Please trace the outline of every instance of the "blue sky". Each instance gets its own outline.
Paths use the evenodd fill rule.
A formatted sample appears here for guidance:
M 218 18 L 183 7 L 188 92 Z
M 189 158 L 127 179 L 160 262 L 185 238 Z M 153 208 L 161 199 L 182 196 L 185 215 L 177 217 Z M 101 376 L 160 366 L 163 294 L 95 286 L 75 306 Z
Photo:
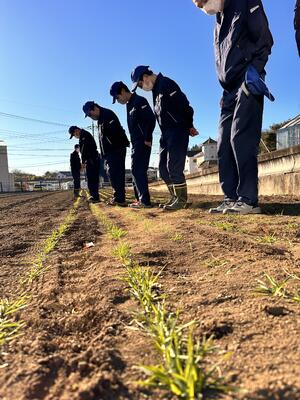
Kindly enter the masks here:
M 88 2 L 81 0 L 51 0 L 46 1 L 30 0 L 0 0 L 0 42 L 1 56 L 0 93 L 0 138 L 8 144 L 10 170 L 16 168 L 35 173 L 43 173 L 47 170 L 64 170 L 69 168 L 69 154 L 76 142 L 68 140 L 67 126 L 75 124 L 86 128 L 92 121 L 84 118 L 81 108 L 84 101 L 93 100 L 115 111 L 126 129 L 125 107 L 111 104 L 109 93 L 110 84 L 119 79 L 130 84 L 130 73 L 134 66 L 141 64 L 150 65 L 155 72 L 161 72 L 177 81 L 188 97 L 195 111 L 195 124 L 201 135 L 190 141 L 190 145 L 202 142 L 209 136 L 216 138 L 218 124 L 221 89 L 216 79 L 213 48 L 213 32 L 214 18 L 205 15 L 193 5 L 192 0 L 154 0 L 150 2 L 143 0 L 92 0 Z M 300 113 L 300 63 L 294 39 L 293 20 L 294 0 L 264 0 L 264 4 L 274 38 L 275 44 L 267 69 L 267 81 L 276 99 L 275 103 L 266 102 L 263 127 L 267 127 L 272 123 L 287 119 Z M 159 130 L 157 127 L 151 165 L 157 164 Z M 2 113 L 58 123 L 54 125 L 9 117 Z

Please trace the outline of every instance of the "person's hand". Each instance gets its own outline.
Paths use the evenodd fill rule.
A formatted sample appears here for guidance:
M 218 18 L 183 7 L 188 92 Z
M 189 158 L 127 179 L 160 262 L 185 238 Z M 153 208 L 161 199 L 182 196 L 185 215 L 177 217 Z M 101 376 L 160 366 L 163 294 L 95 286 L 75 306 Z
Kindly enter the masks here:
M 149 147 L 152 147 L 152 143 L 149 141 L 144 141 L 144 144 Z
M 193 0 L 193 4 L 194 3 L 196 7 L 201 8 L 204 6 L 202 5 L 206 2 L 203 0 Z
M 191 129 L 190 127 L 189 134 L 191 137 L 195 137 L 195 136 L 199 135 L 199 133 L 196 128 L 192 127 Z

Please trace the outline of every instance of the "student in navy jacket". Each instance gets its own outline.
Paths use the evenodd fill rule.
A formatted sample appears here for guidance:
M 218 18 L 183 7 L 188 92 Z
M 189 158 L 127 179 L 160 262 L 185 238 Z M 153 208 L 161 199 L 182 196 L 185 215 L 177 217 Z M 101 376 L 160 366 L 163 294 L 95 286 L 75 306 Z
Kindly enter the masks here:
M 70 165 L 74 183 L 74 196 L 75 198 L 79 197 L 80 193 L 80 187 L 81 189 L 80 180 L 81 167 L 80 150 L 80 146 L 81 145 L 77 144 L 74 146 L 74 150 L 70 155 Z
M 79 139 L 79 143 L 82 163 L 86 169 L 88 187 L 90 194 L 89 201 L 93 203 L 99 203 L 99 154 L 97 150 L 97 146 L 95 141 L 92 135 L 87 131 L 76 126 L 72 126 L 69 128 L 70 138 L 75 137 Z
M 264 83 L 264 79 L 266 74 L 265 67 L 273 45 L 273 40 L 261 0 L 193 0 L 197 7 L 201 8 L 207 15 L 216 15 L 216 22 L 214 36 L 214 40 L 217 74 L 221 85 L 224 91 L 221 101 L 221 114 L 219 130 L 218 152 L 220 183 L 225 196 L 224 202 L 218 207 L 210 210 L 211 213 L 257 214 L 261 212 L 258 203 L 258 169 L 257 160 L 258 150 L 261 134 L 264 99 L 264 95 L 273 101 L 273 97 Z
M 186 96 L 181 90 L 177 83 L 169 78 L 164 76 L 160 73 L 156 75 L 146 66 L 141 65 L 135 68 L 131 75 L 134 91 L 138 87 L 146 91 L 152 91 L 155 114 L 162 133 L 160 140 L 160 148 L 159 171 L 161 177 L 167 185 L 171 196 L 169 202 L 162 207 L 166 210 L 177 210 L 185 207 L 187 203 L 187 188 L 184 173 L 183 174 L 189 139 L 189 135 L 194 136 L 198 134 L 193 124 L 193 116 L 194 112 Z
M 119 119 L 113 111 L 100 106 L 93 101 L 89 101 L 84 104 L 83 109 L 86 117 L 88 116 L 94 120 L 98 121 L 100 151 L 101 157 L 105 159 L 108 167 L 108 173 L 113 190 L 113 198 L 106 204 L 113 205 L 126 206 L 125 197 L 125 167 L 126 149 L 129 145 L 129 142 L 123 128 L 120 123 Z
M 151 207 L 150 197 L 148 185 L 148 178 L 147 173 L 150 159 L 152 143 L 152 137 L 156 122 L 155 116 L 146 98 L 140 96 L 135 93 L 131 93 L 127 86 L 122 81 L 113 84 L 110 90 L 110 93 L 113 98 L 113 104 L 116 101 L 121 104 L 126 104 L 127 114 L 127 120 L 130 136 L 132 148 L 131 156 L 132 162 L 132 172 L 134 184 L 134 187 L 137 191 L 139 202 L 134 202 L 129 206 L 133 208 L 144 208 Z
M 296 2 L 295 9 L 294 26 L 296 33 L 296 41 L 298 49 L 299 57 L 300 55 L 300 0 L 297 0 Z

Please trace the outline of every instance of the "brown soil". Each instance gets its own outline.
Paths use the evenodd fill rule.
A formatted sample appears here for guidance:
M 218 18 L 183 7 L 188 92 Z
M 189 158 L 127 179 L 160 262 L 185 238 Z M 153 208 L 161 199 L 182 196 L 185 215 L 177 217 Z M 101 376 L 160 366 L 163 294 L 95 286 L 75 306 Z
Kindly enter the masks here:
M 193 196 L 193 207 L 170 214 L 156 208 L 144 211 L 121 208 L 110 208 L 101 203 L 97 207 L 117 224 L 128 232 L 124 240 L 130 244 L 135 259 L 156 271 L 165 268 L 160 280 L 163 290 L 167 295 L 170 308 L 182 310 L 182 318 L 185 322 L 196 319 L 200 321 L 196 336 L 214 334 L 216 343 L 222 350 L 233 352 L 232 358 L 223 365 L 223 374 L 230 376 L 231 383 L 244 389 L 241 393 L 223 397 L 227 399 L 260 400 L 300 400 L 299 322 L 300 305 L 285 300 L 255 296 L 252 291 L 266 272 L 280 280 L 285 277 L 285 270 L 299 274 L 300 259 L 299 204 L 296 199 L 264 199 L 264 210 L 269 214 L 259 216 L 231 217 L 208 215 L 206 209 L 217 201 L 215 197 Z M 26 323 L 25 334 L 11 345 L 5 358 L 7 366 L 0 370 L 0 400 L 29 400 L 39 399 L 52 400 L 149 399 L 154 400 L 171 398 L 162 393 L 141 391 L 134 382 L 143 377 L 135 365 L 159 363 L 151 342 L 131 326 L 131 311 L 136 309 L 136 303 L 130 299 L 122 282 L 123 267 L 111 254 L 116 243 L 105 232 L 105 228 L 95 220 L 84 199 L 79 207 L 79 216 L 48 259 L 46 272 L 32 288 L 33 297 L 26 311 L 20 314 Z M 2 256 L 1 277 L 1 296 L 12 297 L 17 290 L 19 277 L 26 274 L 26 262 L 38 252 L 38 244 L 61 222 L 71 204 L 71 194 L 60 193 L 39 199 L 34 198 L 19 205 L 13 204 L 18 200 L 11 198 L 12 207 L 1 211 L 1 237 L 8 237 L 0 243 Z M 86 249 L 86 242 L 93 242 L 96 246 Z M 274 242 L 270 244 L 263 243 L 271 237 Z M 10 207 L 7 197 L 5 206 Z

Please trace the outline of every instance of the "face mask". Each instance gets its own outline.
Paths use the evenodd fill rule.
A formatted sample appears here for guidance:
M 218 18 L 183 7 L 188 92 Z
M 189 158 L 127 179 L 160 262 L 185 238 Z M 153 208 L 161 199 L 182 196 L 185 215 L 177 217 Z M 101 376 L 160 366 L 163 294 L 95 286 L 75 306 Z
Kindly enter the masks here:
M 210 15 L 214 15 L 218 13 L 219 12 L 223 11 L 223 4 L 222 0 L 208 0 L 205 5 L 203 5 L 202 9 L 206 14 Z
M 149 82 L 147 83 L 143 82 L 142 89 L 146 91 L 151 91 L 153 88 L 153 83 Z

